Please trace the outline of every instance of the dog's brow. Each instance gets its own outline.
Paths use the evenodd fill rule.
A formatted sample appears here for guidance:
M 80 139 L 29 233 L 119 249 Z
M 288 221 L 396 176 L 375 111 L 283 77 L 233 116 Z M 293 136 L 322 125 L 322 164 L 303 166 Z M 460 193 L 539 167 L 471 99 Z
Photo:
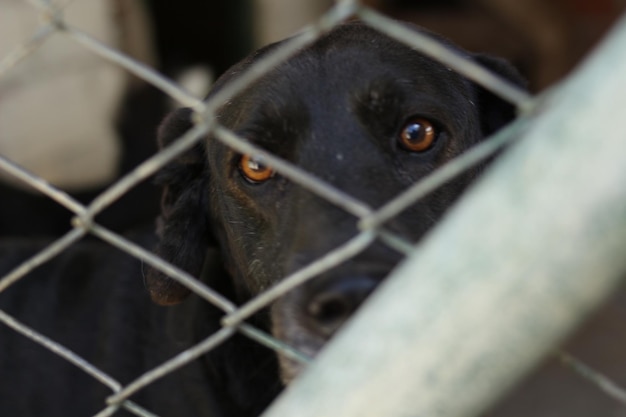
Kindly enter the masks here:
M 360 104 L 369 107 L 372 111 L 383 112 L 388 105 L 397 105 L 400 101 L 404 100 L 407 93 L 405 87 L 408 83 L 404 81 L 397 81 L 385 78 L 368 83 L 366 86 L 356 92 L 355 97 Z
M 291 147 L 299 135 L 309 127 L 309 116 L 305 106 L 298 100 L 288 100 L 283 97 L 273 94 L 267 94 L 251 108 L 246 110 L 246 115 L 235 129 L 239 134 L 254 143 L 283 157 L 289 157 Z
M 450 115 L 450 106 L 444 102 L 451 99 L 457 102 L 456 97 L 449 97 L 434 91 L 437 87 L 413 80 L 384 78 L 369 83 L 353 95 L 353 102 L 355 113 L 358 114 L 363 124 L 371 127 L 382 128 L 390 128 L 408 117 L 417 115 L 432 118 L 444 125 L 458 125 L 458 118 L 461 106 L 456 105 L 451 107 L 458 110 Z

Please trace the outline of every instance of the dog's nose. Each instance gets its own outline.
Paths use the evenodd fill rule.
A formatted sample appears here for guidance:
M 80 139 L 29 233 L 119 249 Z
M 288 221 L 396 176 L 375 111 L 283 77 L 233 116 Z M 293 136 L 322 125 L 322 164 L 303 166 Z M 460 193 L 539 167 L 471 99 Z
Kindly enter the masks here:
M 362 276 L 358 277 L 343 278 L 339 280 L 335 280 L 320 288 L 312 297 L 306 306 L 306 313 L 312 319 L 311 322 L 317 332 L 323 336 L 329 337 L 344 323 L 375 288 L 380 281 L 370 277 Z

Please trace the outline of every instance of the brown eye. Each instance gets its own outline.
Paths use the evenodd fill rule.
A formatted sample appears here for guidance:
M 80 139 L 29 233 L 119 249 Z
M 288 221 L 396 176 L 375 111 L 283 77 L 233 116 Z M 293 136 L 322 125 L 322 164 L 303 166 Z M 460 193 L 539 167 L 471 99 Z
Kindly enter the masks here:
M 269 167 L 260 162 L 259 158 L 252 157 L 248 155 L 243 155 L 239 162 L 239 167 L 240 171 L 245 178 L 249 181 L 253 183 L 258 183 L 263 182 L 269 179 L 274 175 L 274 171 Z
M 422 152 L 430 148 L 434 142 L 437 136 L 437 130 L 431 121 L 421 118 L 412 118 L 406 124 L 400 133 L 399 138 L 400 146 L 406 150 L 413 152 Z

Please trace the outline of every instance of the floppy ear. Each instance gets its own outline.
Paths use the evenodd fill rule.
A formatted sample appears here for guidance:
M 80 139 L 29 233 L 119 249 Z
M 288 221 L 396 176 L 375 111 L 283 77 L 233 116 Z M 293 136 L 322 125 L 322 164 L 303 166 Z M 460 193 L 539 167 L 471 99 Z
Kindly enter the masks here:
M 480 86 L 478 88 L 478 104 L 480 113 L 482 130 L 485 137 L 490 135 L 516 118 L 516 109 L 515 105 L 505 100 Z M 525 90 L 527 88 L 526 82 L 519 72 L 506 60 L 486 55 L 477 54 L 473 57 L 478 63 L 500 76 Z
M 200 275 L 207 250 L 213 239 L 209 229 L 207 211 L 207 191 L 208 173 L 206 169 L 204 145 L 200 142 L 192 149 L 179 156 L 162 169 L 157 175 L 156 183 L 162 187 L 161 213 L 157 224 L 158 244 L 155 251 L 158 256 L 196 277 Z M 190 292 L 187 288 L 156 269 L 149 268 L 146 274 L 145 283 L 153 301 L 163 305 L 175 304 L 183 300 Z M 164 148 L 192 127 L 191 117 L 192 113 L 190 109 L 178 109 L 170 114 L 159 127 L 158 138 L 160 148 Z

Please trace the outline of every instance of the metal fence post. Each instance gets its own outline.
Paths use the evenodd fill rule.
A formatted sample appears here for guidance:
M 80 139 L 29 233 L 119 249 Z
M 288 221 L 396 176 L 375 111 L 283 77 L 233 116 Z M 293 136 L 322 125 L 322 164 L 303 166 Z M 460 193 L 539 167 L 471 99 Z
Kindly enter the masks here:
M 609 38 L 567 82 L 538 105 L 523 139 L 504 154 L 464 200 L 366 304 L 356 317 L 330 344 L 304 376 L 293 384 L 263 416 L 267 417 L 445 417 L 475 416 L 484 410 L 536 364 L 547 353 L 617 286 L 626 270 L 626 137 L 623 127 L 626 111 L 626 18 L 622 20 Z

